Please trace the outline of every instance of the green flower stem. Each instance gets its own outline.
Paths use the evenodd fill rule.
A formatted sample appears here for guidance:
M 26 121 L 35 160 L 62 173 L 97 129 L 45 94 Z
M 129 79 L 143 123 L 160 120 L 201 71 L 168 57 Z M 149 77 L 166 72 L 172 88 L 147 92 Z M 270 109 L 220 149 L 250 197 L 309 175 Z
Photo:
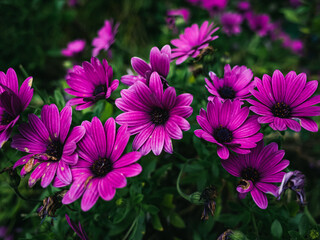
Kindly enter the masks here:
M 261 238 L 259 236 L 259 231 L 257 226 L 255 217 L 253 211 L 251 214 L 253 226 L 256 234 L 257 239 Z
M 305 206 L 304 209 L 304 213 L 307 217 L 312 225 L 316 225 L 314 226 L 319 225 L 317 223 L 309 211 L 307 206 Z

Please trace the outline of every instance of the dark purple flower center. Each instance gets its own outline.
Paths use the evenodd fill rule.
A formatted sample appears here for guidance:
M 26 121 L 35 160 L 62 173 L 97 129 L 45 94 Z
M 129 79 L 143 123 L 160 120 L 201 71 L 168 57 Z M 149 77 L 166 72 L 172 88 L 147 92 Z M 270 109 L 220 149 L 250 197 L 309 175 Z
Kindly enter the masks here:
M 52 141 L 47 147 L 46 153 L 50 156 L 50 160 L 56 161 L 60 160 L 63 152 L 63 146 L 60 141 L 58 141 L 54 140 L 56 141 Z
M 243 169 L 241 173 L 241 177 L 246 180 L 252 180 L 250 181 L 255 182 L 259 181 L 260 177 L 260 175 L 258 171 L 254 168 L 250 167 Z
M 8 114 L 5 110 L 2 116 L 1 123 L 1 125 L 6 125 L 10 123 L 10 122 L 14 120 L 14 116 L 13 118 L 9 113 Z
M 99 157 L 99 159 L 95 161 L 91 167 L 91 170 L 93 174 L 97 177 L 103 177 L 107 175 L 107 174 L 113 170 L 113 164 L 110 159 L 104 158 Z
M 105 93 L 107 89 L 106 90 L 106 85 L 99 85 L 97 86 L 96 86 L 94 91 L 93 94 L 95 96 L 96 96 L 102 93 Z
M 282 102 L 283 103 L 279 103 L 279 102 L 277 103 L 273 106 L 271 110 L 272 112 L 275 117 L 284 118 L 289 118 L 291 115 L 292 109 L 286 104 Z
M 233 87 L 224 86 L 218 90 L 219 95 L 224 99 L 234 99 L 235 97 L 235 91 L 231 88 Z
M 213 135 L 216 140 L 220 143 L 227 143 L 232 141 L 233 137 L 233 135 L 231 131 L 224 127 L 220 127 L 216 129 L 215 128 Z
M 156 125 L 164 125 L 167 121 L 169 118 L 169 112 L 165 109 L 159 108 L 161 107 L 157 107 L 153 109 L 150 114 L 152 123 Z

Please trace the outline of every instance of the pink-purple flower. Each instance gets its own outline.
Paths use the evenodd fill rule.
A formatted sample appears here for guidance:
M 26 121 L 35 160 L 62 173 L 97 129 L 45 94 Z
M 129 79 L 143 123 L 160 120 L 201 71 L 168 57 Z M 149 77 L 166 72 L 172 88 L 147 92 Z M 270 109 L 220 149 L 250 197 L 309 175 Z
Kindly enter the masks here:
M 231 69 L 230 65 L 228 63 L 224 68 L 224 77 L 220 79 L 220 78 L 216 76 L 213 72 L 209 72 L 209 74 L 211 81 L 205 78 L 206 83 L 206 87 L 213 96 L 209 96 L 208 100 L 211 101 L 214 97 L 218 97 L 222 101 L 227 99 L 236 100 L 236 99 L 240 100 L 244 100 L 251 96 L 250 90 L 251 90 L 256 86 L 253 80 L 252 82 L 253 74 L 251 70 L 245 66 L 235 66 Z
M 228 0 L 201 0 L 202 2 L 202 7 L 209 11 L 210 12 L 214 12 L 212 13 L 218 12 L 222 10 L 227 6 Z
M 29 123 L 24 123 L 19 126 L 19 130 L 20 134 L 14 136 L 11 146 L 28 154 L 20 159 L 15 163 L 14 168 L 23 164 L 24 166 L 21 171 L 21 176 L 25 175 L 35 167 L 28 181 L 30 187 L 34 186 L 37 181 L 41 179 L 41 185 L 44 189 L 54 180 L 54 186 L 65 186 L 71 183 L 72 177 L 70 165 L 75 165 L 78 161 L 78 155 L 76 151 L 78 141 L 82 138 L 85 133 L 85 128 L 81 126 L 74 127 L 70 132 L 70 128 L 72 119 L 72 111 L 71 107 L 64 107 L 60 113 L 56 105 L 53 104 L 49 105 L 45 105 L 41 112 L 41 119 L 32 113 L 28 115 Z
M 249 10 L 250 12 L 251 6 L 250 2 L 244 1 L 240 1 L 242 2 L 238 2 L 237 7 L 237 8 L 240 13 L 240 14 L 245 15 Z
M 24 81 L 19 89 L 18 79 L 15 72 L 12 68 L 8 68 L 7 73 L 0 71 L 0 149 L 4 144 L 10 137 L 12 130 L 14 126 L 20 118 L 20 114 L 27 108 L 32 98 L 33 94 L 33 89 L 31 88 L 33 79 L 32 77 L 29 77 Z
M 171 9 L 167 11 L 167 16 L 172 17 L 182 16 L 185 22 L 189 22 L 188 21 L 190 17 L 190 11 L 186 8 L 182 8 L 178 9 Z
M 61 54 L 67 57 L 71 57 L 83 51 L 85 47 L 86 43 L 86 41 L 84 40 L 78 39 L 68 43 L 67 48 L 61 50 Z
M 226 12 L 221 15 L 221 23 L 223 26 L 222 31 L 224 32 L 228 35 L 236 35 L 240 33 L 241 31 L 241 26 L 240 26 L 243 20 L 242 16 L 239 14 L 238 13 Z
M 262 37 L 266 35 L 267 34 L 269 29 L 270 17 L 266 14 L 254 14 L 252 13 L 247 15 L 247 18 L 250 29 L 255 32 L 260 36 Z
M 95 104 L 99 100 L 104 99 L 108 99 L 113 91 L 118 87 L 119 83 L 117 79 L 113 80 L 113 72 L 112 67 L 108 64 L 107 60 L 103 59 L 102 64 L 97 58 L 93 57 L 91 59 L 91 63 L 87 62 L 88 61 L 83 62 L 82 67 L 76 64 L 73 68 L 73 70 L 68 73 L 66 80 L 70 88 L 64 89 L 68 94 L 76 96 L 76 97 L 68 101 L 66 105 L 72 106 L 77 105 L 75 110 L 82 110 L 91 106 Z
M 209 46 L 209 42 L 210 42 L 218 38 L 218 36 L 212 36 L 212 34 L 216 32 L 219 28 L 214 28 L 213 23 L 209 25 L 208 21 L 205 21 L 200 28 L 197 24 L 193 24 L 192 26 L 185 29 L 184 33 L 179 35 L 179 39 L 171 40 L 171 44 L 175 46 L 172 50 L 172 59 L 176 59 L 176 65 L 180 64 L 186 60 L 189 57 L 195 58 L 200 54 L 200 50 L 204 48 Z
M 313 105 L 320 103 L 320 96 L 311 97 L 318 87 L 318 81 L 307 81 L 307 77 L 305 73 L 301 73 L 297 75 L 294 71 L 289 72 L 285 77 L 279 70 L 276 70 L 271 77 L 265 74 L 262 79 L 256 78 L 255 79 L 257 90 L 251 90 L 252 94 L 257 100 L 249 99 L 246 100 L 253 105 L 250 110 L 259 115 L 258 120 L 259 124 L 268 123 L 271 128 L 275 130 L 284 131 L 288 127 L 294 131 L 298 132 L 301 130 L 301 126 L 309 131 L 316 132 L 318 131 L 317 123 L 309 117 L 320 115 L 320 107 Z
M 197 116 L 197 121 L 202 129 L 195 130 L 195 135 L 200 138 L 217 145 L 217 154 L 222 159 L 228 159 L 229 155 L 229 149 L 239 154 L 246 154 L 250 152 L 250 149 L 256 147 L 256 143 L 263 138 L 263 134 L 257 132 L 260 130 L 260 126 L 255 116 L 248 117 L 250 108 L 246 107 L 241 108 L 241 103 L 238 99 L 233 101 L 229 100 L 222 102 L 217 98 L 215 98 L 207 104 L 207 112 L 203 109 L 200 110 L 200 115 Z
M 190 129 L 190 124 L 186 119 L 191 115 L 193 110 L 190 105 L 193 98 L 191 94 L 182 94 L 177 96 L 176 93 L 175 88 L 169 86 L 164 92 L 161 78 L 157 72 L 153 72 L 150 78 L 149 86 L 139 81 L 129 88 L 121 91 L 121 98 L 118 98 L 115 103 L 118 108 L 124 112 L 117 117 L 116 120 L 120 125 L 127 125 L 129 131 L 132 135 L 137 134 L 133 142 L 133 150 L 140 150 L 143 155 L 147 154 L 152 150 L 155 155 L 159 155 L 163 150 L 169 153 L 173 153 L 172 139 L 182 139 L 183 135 L 182 131 L 186 131 Z
M 130 152 L 123 155 L 123 152 L 127 145 L 130 135 L 127 130 L 127 126 L 121 126 L 116 132 L 116 124 L 114 118 L 109 118 L 103 126 L 100 120 L 95 116 L 91 122 L 85 121 L 81 124 L 86 128 L 86 134 L 79 143 L 79 161 L 72 169 L 73 182 L 69 190 L 64 197 L 62 201 L 63 204 L 69 204 L 77 200 L 82 196 L 81 207 L 83 211 L 89 211 L 97 201 L 99 197 L 109 202 L 114 196 L 117 188 L 124 188 L 127 184 L 126 177 L 132 177 L 138 175 L 142 170 L 141 166 L 137 162 L 141 157 L 141 153 L 137 152 Z
M 115 40 L 115 36 L 118 30 L 119 24 L 120 23 L 116 23 L 113 27 L 113 20 L 105 20 L 104 25 L 98 32 L 98 36 L 97 37 L 93 39 L 92 44 L 94 48 L 92 52 L 92 56 L 95 57 L 98 55 L 101 50 L 108 51 L 110 47 L 114 42 Z
M 226 160 L 221 162 L 222 166 L 232 175 L 241 179 L 236 189 L 239 193 L 240 198 L 243 198 L 250 192 L 253 199 L 259 208 L 266 209 L 268 205 L 268 201 L 265 193 L 269 193 L 275 196 L 278 196 L 278 187 L 272 183 L 277 183 L 281 182 L 285 174 L 282 170 L 288 166 L 290 162 L 287 160 L 283 159 L 285 154 L 284 150 L 278 150 L 278 145 L 275 143 L 271 143 L 265 147 L 263 141 L 260 141 L 255 148 L 251 150 L 251 153 L 247 154 L 238 154 L 237 156 L 233 154 Z
M 80 221 L 77 227 L 77 225 L 66 213 L 65 215 L 67 222 L 74 232 L 79 236 L 81 240 L 89 240 L 89 239 L 86 233 L 81 225 Z

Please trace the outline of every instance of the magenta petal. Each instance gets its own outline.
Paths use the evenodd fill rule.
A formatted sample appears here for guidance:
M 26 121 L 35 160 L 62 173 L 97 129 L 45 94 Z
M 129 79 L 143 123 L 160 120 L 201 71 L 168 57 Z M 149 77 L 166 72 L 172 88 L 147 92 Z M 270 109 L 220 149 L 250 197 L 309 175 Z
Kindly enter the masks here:
M 300 118 L 301 122 L 301 126 L 307 130 L 312 132 L 316 132 L 318 131 L 318 127 L 317 123 L 313 120 L 309 118 Z
M 99 156 L 104 157 L 106 154 L 106 137 L 104 129 L 102 124 L 100 120 L 96 117 L 95 116 L 92 120 L 91 130 L 92 132 L 92 138 L 94 139 L 98 152 Z
M 56 105 L 54 104 L 50 104 L 52 105 L 45 105 L 42 110 L 41 113 L 41 120 L 44 124 L 49 133 L 49 134 L 53 141 L 54 140 L 58 139 L 60 134 L 60 116 L 59 111 Z
M 72 119 L 72 108 L 67 106 L 61 110 L 60 117 L 60 142 L 63 143 L 64 143 L 69 131 L 71 125 Z
M 29 117 L 29 123 L 34 132 L 41 138 L 43 142 L 48 142 L 49 140 L 49 133 L 46 127 L 43 123 L 37 116 L 33 114 L 29 114 L 28 119 Z
M 151 135 L 152 134 L 155 127 L 155 125 L 153 124 L 148 127 L 144 129 L 138 134 L 136 136 L 133 141 L 132 148 L 135 151 L 139 149 L 147 140 Z
M 72 181 L 72 174 L 69 165 L 66 164 L 62 161 L 60 161 L 57 168 L 57 176 L 61 181 L 67 185 L 69 185 Z
M 143 60 L 142 59 L 137 57 L 133 57 L 131 60 L 131 64 L 133 68 L 139 75 L 144 76 L 145 76 L 146 72 L 151 70 L 150 66 Z
M 48 163 L 47 165 L 45 174 L 42 176 L 41 185 L 44 189 L 45 188 L 50 184 L 54 177 L 55 176 L 58 165 L 58 163 Z
M 33 187 L 40 178 L 42 177 L 46 170 L 46 165 L 48 164 L 44 163 L 41 163 L 40 165 L 36 167 L 30 176 L 29 180 L 28 181 L 29 187 Z
M 242 185 L 238 185 L 236 189 L 239 193 L 245 193 L 249 192 L 254 188 L 253 184 L 251 180 L 248 180 L 249 186 L 248 188 L 243 188 L 243 187 Z
M 224 159 L 228 159 L 229 155 L 229 149 L 228 151 L 227 147 L 223 146 L 217 146 L 217 153 L 220 158 L 226 160 Z
M 108 178 L 108 183 L 112 185 L 115 188 L 122 188 L 126 186 L 127 185 L 127 181 L 125 176 L 121 173 L 118 171 L 112 171 L 106 175 L 107 180 Z
M 290 119 L 285 119 L 285 123 L 290 129 L 294 131 L 299 132 L 301 131 L 301 126 L 297 121 Z
M 90 210 L 97 201 L 99 197 L 98 186 L 100 179 L 92 179 L 88 184 L 82 198 L 81 203 L 81 208 L 83 211 L 87 211 Z
M 259 182 L 258 181 L 255 185 L 259 190 L 265 193 L 269 193 L 275 196 L 277 196 L 277 192 L 278 188 L 276 185 L 267 183 Z
M 104 201 L 108 201 L 112 200 L 116 192 L 115 188 L 110 184 L 108 179 L 105 177 L 101 179 L 100 179 L 98 187 L 99 193 L 102 199 L 106 200 Z
M 57 177 L 55 177 L 52 184 L 54 187 L 59 188 L 67 186 L 69 184 L 66 184 L 63 182 Z
M 119 158 L 123 152 L 129 140 L 130 135 L 127 130 L 127 127 L 123 125 L 119 128 L 117 133 L 113 150 L 110 157 L 110 160 L 114 162 L 119 159 Z
M 159 75 L 157 72 L 153 72 L 151 75 L 149 82 L 149 86 L 151 90 L 156 96 L 159 101 L 162 101 L 163 91 L 163 85 Z
M 139 175 L 141 173 L 142 169 L 141 165 L 137 163 L 136 163 L 123 167 L 113 170 L 116 172 L 122 173 L 125 177 L 131 177 Z
M 120 159 L 115 162 L 114 162 L 113 166 L 115 169 L 127 166 L 132 164 L 139 160 L 141 157 L 141 153 L 139 152 L 129 152 L 121 157 Z
M 259 190 L 255 187 L 254 187 L 251 192 L 251 195 L 254 201 L 257 205 L 258 207 L 262 209 L 266 209 L 268 205 L 268 201 L 266 195 Z
M 114 144 L 116 133 L 116 124 L 114 119 L 112 118 L 110 118 L 105 122 L 104 129 L 106 137 L 106 157 L 110 157 Z
M 156 126 L 151 136 L 151 148 L 154 154 L 159 156 L 162 151 L 164 144 L 165 130 L 163 126 L 159 125 L 160 126 Z
M 78 153 L 74 153 L 70 155 L 65 155 L 63 154 L 61 158 L 61 162 L 62 161 L 69 165 L 73 165 L 77 164 L 78 160 Z

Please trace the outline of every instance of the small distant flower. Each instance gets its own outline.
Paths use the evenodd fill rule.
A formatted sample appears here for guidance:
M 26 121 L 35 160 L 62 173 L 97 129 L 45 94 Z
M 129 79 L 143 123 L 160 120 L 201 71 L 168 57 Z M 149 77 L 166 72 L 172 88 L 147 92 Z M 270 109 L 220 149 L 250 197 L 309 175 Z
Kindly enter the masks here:
M 271 128 L 275 130 L 284 131 L 288 127 L 294 131 L 298 132 L 301 130 L 301 126 L 309 131 L 316 132 L 318 131 L 318 127 L 315 121 L 313 121 L 310 117 L 320 115 L 320 107 L 312 105 L 320 103 L 320 96 L 311 97 L 318 87 L 318 81 L 315 80 L 307 82 L 307 77 L 305 73 L 302 73 L 298 75 L 293 71 L 290 72 L 284 77 L 282 73 L 278 70 L 276 70 L 271 77 L 265 74 L 262 79 L 256 78 L 255 79 L 257 90 L 251 90 L 252 95 L 258 100 L 248 99 L 246 100 L 253 105 L 250 110 L 259 115 L 258 120 L 259 124 L 268 123 Z
M 202 129 L 195 130 L 194 134 L 198 137 L 217 145 L 217 154 L 222 159 L 227 159 L 229 156 L 229 149 L 240 154 L 245 154 L 250 153 L 250 149 L 256 147 L 256 143 L 263 138 L 263 134 L 258 132 L 260 129 L 260 125 L 257 121 L 255 116 L 248 117 L 250 108 L 246 107 L 241 108 L 241 102 L 238 100 L 232 101 L 228 99 L 222 103 L 218 98 L 214 98 L 213 101 L 210 101 L 207 106 L 207 112 L 203 109 L 200 110 L 200 115 L 197 116 L 197 121 Z
M 297 54 L 301 54 L 303 49 L 303 42 L 300 40 L 294 40 L 291 42 L 291 46 L 290 47 L 293 52 Z
M 78 4 L 78 0 L 68 0 L 68 4 L 70 7 L 74 7 Z
M 121 98 L 118 98 L 115 103 L 118 108 L 125 112 L 119 115 L 116 119 L 117 123 L 121 125 L 127 125 L 129 131 L 132 135 L 137 134 L 133 142 L 133 150 L 140 150 L 143 155 L 147 154 L 152 150 L 155 155 L 159 155 L 163 150 L 172 154 L 173 150 L 171 139 L 182 139 L 183 136 L 182 131 L 186 131 L 190 129 L 190 124 L 186 119 L 191 115 L 193 110 L 190 106 L 193 98 L 191 94 L 183 94 L 176 96 L 175 88 L 169 86 L 164 92 L 161 78 L 157 72 L 153 72 L 150 78 L 150 82 L 148 86 L 140 81 L 136 82 L 132 87 L 121 91 Z
M 202 0 L 202 7 L 209 11 L 210 12 L 214 12 L 212 13 L 218 12 L 224 9 L 226 6 L 228 2 L 228 0 Z
M 285 172 L 281 172 L 291 163 L 283 158 L 285 154 L 284 150 L 278 150 L 278 145 L 275 143 L 271 143 L 265 147 L 263 141 L 260 141 L 255 148 L 253 148 L 249 154 L 238 154 L 237 156 L 232 153 L 226 161 L 220 161 L 225 170 L 235 177 L 240 177 L 241 179 L 237 188 L 240 197 L 243 198 L 250 192 L 253 199 L 259 208 L 266 209 L 268 205 L 268 201 L 265 193 L 269 193 L 275 196 L 278 196 L 277 191 L 278 187 L 271 183 L 276 183 L 281 182 Z
M 30 187 L 33 187 L 41 177 L 41 186 L 45 188 L 54 180 L 54 186 L 58 187 L 70 184 L 72 180 L 72 176 L 70 166 L 76 164 L 78 160 L 78 155 L 76 151 L 78 141 L 83 137 L 85 130 L 83 126 L 77 126 L 70 131 L 70 128 L 72 120 L 72 111 L 71 107 L 64 107 L 60 113 L 56 105 L 53 104 L 49 105 L 45 105 L 41 112 L 41 121 L 35 114 L 28 114 L 29 124 L 21 124 L 19 127 L 20 134 L 14 136 L 11 146 L 28 154 L 20 159 L 15 163 L 14 168 L 23 164 L 24 166 L 21 171 L 21 177 L 32 171 L 33 167 L 36 166 L 31 175 L 28 182 Z
M 86 44 L 85 40 L 82 40 L 78 39 L 80 40 L 75 40 L 71 42 L 68 43 L 67 48 L 61 50 L 61 54 L 67 57 L 71 57 L 77 54 L 78 53 L 82 52 L 84 49 Z
M 305 177 L 301 172 L 296 170 L 297 171 L 292 171 L 285 174 L 283 178 L 280 186 L 278 190 L 278 199 L 280 199 L 281 195 L 288 189 L 290 189 L 297 193 L 297 197 L 298 199 L 301 204 L 305 204 L 306 203 L 305 198 L 304 187 L 305 181 Z
M 241 31 L 241 26 L 242 20 L 243 20 L 241 15 L 236 13 L 226 12 L 227 13 L 223 13 L 221 17 L 221 23 L 223 26 L 222 30 L 228 35 L 232 35 L 232 34 L 236 35 L 240 33 Z
M 182 16 L 185 22 L 189 22 L 188 21 L 190 17 L 190 11 L 186 8 L 181 8 L 179 9 L 171 9 L 167 11 L 167 16 L 174 16 L 172 17 Z
M 118 80 L 113 80 L 113 72 L 112 68 L 104 58 L 102 64 L 97 58 L 93 57 L 91 59 L 91 63 L 87 62 L 88 61 L 83 62 L 82 67 L 78 65 L 74 66 L 72 71 L 68 72 L 66 80 L 68 84 L 71 88 L 64 89 L 69 94 L 77 97 L 68 101 L 66 105 L 72 106 L 77 105 L 76 110 L 82 110 L 91 106 L 95 104 L 99 100 L 104 99 L 108 99 L 113 91 L 117 88 L 119 84 Z
M 132 177 L 138 175 L 142 170 L 141 166 L 135 162 L 140 159 L 142 153 L 136 152 L 132 152 L 122 155 L 128 143 L 130 135 L 127 131 L 127 126 L 121 126 L 116 133 L 116 126 L 114 118 L 109 118 L 103 126 L 100 120 L 95 116 L 91 122 L 85 121 L 81 124 L 86 128 L 86 134 L 79 143 L 79 161 L 72 169 L 73 183 L 61 202 L 64 204 L 69 204 L 77 200 L 82 196 L 81 208 L 84 212 L 90 210 L 97 201 L 99 197 L 109 202 L 114 196 L 117 188 L 124 188 L 127 184 L 126 177 Z
M 24 81 L 19 89 L 18 79 L 15 72 L 12 68 L 8 68 L 7 73 L 0 71 L 0 149 L 4 144 L 10 137 L 12 130 L 14 126 L 20 118 L 20 114 L 26 109 L 30 102 L 32 98 L 33 94 L 33 89 L 31 89 L 33 78 L 29 77 Z
M 208 220 L 209 218 L 209 214 L 211 214 L 211 216 L 214 216 L 215 211 L 216 207 L 216 203 L 215 200 L 217 196 L 217 192 L 215 187 L 213 186 L 208 186 L 210 187 L 206 187 L 201 194 L 200 199 L 204 201 L 204 209 L 201 218 L 201 220 Z
M 69 225 L 73 230 L 80 238 L 82 240 L 89 240 L 89 239 L 86 233 L 82 227 L 80 221 L 78 225 L 78 227 L 75 222 L 71 220 L 69 216 L 66 213 L 65 215 L 66 219 Z
M 250 11 L 251 7 L 251 6 L 250 2 L 244 1 L 242 1 L 237 4 L 237 8 L 239 12 L 239 13 L 243 15 L 249 11 Z
M 250 29 L 253 31 L 255 31 L 258 35 L 262 37 L 266 35 L 268 31 L 270 18 L 267 14 L 248 14 L 247 17 Z
M 302 5 L 302 1 L 300 0 L 290 0 L 290 5 L 294 8 L 296 8 Z
M 172 48 L 172 59 L 176 59 L 176 65 L 180 64 L 186 60 L 189 57 L 195 58 L 200 54 L 200 50 L 209 46 L 209 42 L 210 42 L 218 38 L 218 36 L 212 36 L 212 34 L 220 28 L 214 28 L 212 23 L 209 25 L 208 21 L 205 21 L 200 28 L 197 24 L 193 24 L 192 26 L 185 29 L 184 33 L 179 35 L 179 39 L 171 40 L 171 44 L 178 48 Z
M 236 100 L 236 99 L 240 100 L 244 100 L 251 96 L 250 90 L 255 87 L 254 81 L 252 81 L 253 74 L 251 70 L 245 66 L 235 66 L 231 69 L 230 65 L 228 63 L 224 68 L 224 77 L 220 79 L 212 72 L 209 72 L 209 74 L 211 81 L 205 78 L 206 83 L 206 87 L 213 96 L 209 96 L 207 100 L 212 101 L 216 96 L 222 101 L 227 99 Z
M 115 36 L 118 30 L 119 24 L 120 23 L 116 23 L 113 27 L 113 20 L 105 20 L 104 25 L 98 32 L 98 37 L 97 37 L 93 39 L 92 44 L 94 48 L 92 54 L 93 57 L 96 57 L 102 49 L 103 50 L 108 51 L 110 47 L 114 42 L 115 40 Z
M 134 56 L 131 60 L 131 64 L 133 68 L 142 78 L 132 75 L 126 75 L 121 78 L 121 80 L 124 84 L 131 85 L 138 80 L 140 80 L 148 85 L 150 77 L 153 72 L 157 72 L 161 78 L 163 83 L 167 88 L 168 84 L 166 78 L 168 75 L 170 67 L 171 53 L 171 48 L 168 44 L 162 47 L 161 52 L 157 47 L 153 47 L 150 52 L 150 65 L 142 59 Z

